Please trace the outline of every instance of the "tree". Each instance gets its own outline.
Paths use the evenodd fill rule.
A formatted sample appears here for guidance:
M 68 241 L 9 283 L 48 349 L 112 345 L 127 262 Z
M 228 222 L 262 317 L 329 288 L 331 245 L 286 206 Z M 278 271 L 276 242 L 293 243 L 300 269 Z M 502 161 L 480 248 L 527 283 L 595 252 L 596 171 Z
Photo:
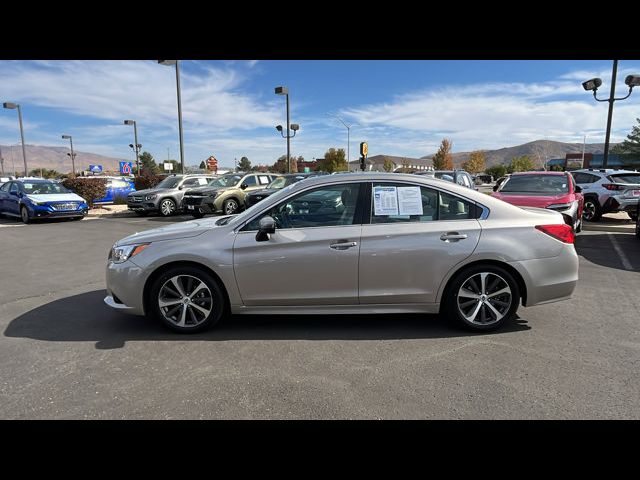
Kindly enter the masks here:
M 287 173 L 288 169 L 287 170 L 286 159 L 286 155 L 281 155 L 283 156 L 279 157 L 271 168 L 272 171 L 278 173 Z
M 325 153 L 324 158 L 318 161 L 318 170 L 323 171 L 330 173 L 338 171 L 347 171 L 347 166 L 345 150 L 342 148 L 337 149 L 331 148 Z
M 62 183 L 63 186 L 77 194 L 86 200 L 89 206 L 92 207 L 94 201 L 105 197 L 106 193 L 106 186 L 107 182 L 104 178 L 96 177 L 72 177 L 65 179 Z
M 39 177 L 47 179 L 49 179 L 61 177 L 62 174 L 53 169 L 49 169 L 43 168 L 41 169 L 36 169 L 32 170 L 29 172 L 29 176 L 35 177 Z
M 500 164 L 487 168 L 485 171 L 486 174 L 493 176 L 494 180 L 504 176 L 508 173 L 507 171 L 507 167 L 504 165 Z
M 535 165 L 532 159 L 526 155 L 521 156 L 513 158 L 508 168 L 509 173 L 530 171 L 535 169 Z
M 433 166 L 435 170 L 450 170 L 454 169 L 451 152 L 452 146 L 452 142 L 446 138 L 442 140 L 442 141 L 438 151 L 434 156 L 432 160 L 433 162 Z
M 480 151 L 475 151 L 471 153 L 468 161 L 462 164 L 462 168 L 466 171 L 474 174 L 479 173 L 484 171 L 486 167 L 485 164 L 485 157 L 484 152 Z
M 389 157 L 385 156 L 383 167 L 384 171 L 387 172 L 392 172 L 395 166 L 395 165 L 391 159 Z
M 144 151 L 139 157 L 141 169 L 151 174 L 157 174 L 160 170 L 153 157 L 150 152 Z
M 615 146 L 611 151 L 611 153 L 624 154 L 640 154 L 640 118 L 636 118 L 638 125 L 633 126 L 631 132 L 622 143 Z
M 238 164 L 238 169 L 241 171 L 247 172 L 251 170 L 251 163 L 247 157 L 243 156 L 240 160 Z
M 206 165 L 205 161 L 202 161 L 199 166 L 199 168 L 205 170 L 207 169 L 207 165 Z

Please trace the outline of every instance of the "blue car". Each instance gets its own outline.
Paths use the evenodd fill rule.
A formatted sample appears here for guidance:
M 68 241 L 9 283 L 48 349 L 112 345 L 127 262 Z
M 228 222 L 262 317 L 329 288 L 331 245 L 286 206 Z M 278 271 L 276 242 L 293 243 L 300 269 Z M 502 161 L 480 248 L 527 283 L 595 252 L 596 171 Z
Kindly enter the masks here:
M 66 217 L 80 220 L 86 216 L 89 208 L 85 199 L 70 191 L 57 182 L 41 179 L 22 178 L 4 183 L 0 187 L 0 215 L 7 215 L 21 218 L 25 224 L 30 223 L 32 219 Z
M 106 193 L 105 197 L 95 201 L 96 204 L 113 203 L 115 199 L 119 197 L 126 201 L 127 195 L 132 192 L 136 191 L 133 181 L 125 177 L 97 177 L 100 178 L 104 178 L 106 182 Z

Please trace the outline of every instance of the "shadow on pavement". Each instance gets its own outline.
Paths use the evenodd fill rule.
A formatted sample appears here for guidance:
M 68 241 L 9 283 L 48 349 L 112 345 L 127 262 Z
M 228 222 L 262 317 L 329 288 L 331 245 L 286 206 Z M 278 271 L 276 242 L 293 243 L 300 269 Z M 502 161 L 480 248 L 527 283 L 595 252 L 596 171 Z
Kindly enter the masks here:
M 629 271 L 640 271 L 640 240 L 633 234 L 610 232 L 591 232 L 588 234 L 576 235 L 575 247 L 578 254 L 593 263 L 611 268 Z M 624 256 L 622 257 L 616 249 L 618 247 Z M 627 269 L 630 263 L 632 270 Z M 626 267 L 624 259 L 628 262 Z
M 382 340 L 405 339 L 448 338 L 479 335 L 461 329 L 437 315 L 406 314 L 396 315 L 287 315 L 280 316 L 236 315 L 224 319 L 212 330 L 198 334 L 186 335 L 176 334 L 167 330 L 159 321 L 142 317 L 130 316 L 113 311 L 102 302 L 106 294 L 105 290 L 98 290 L 54 301 L 36 308 L 11 321 L 4 333 L 5 337 L 26 338 L 47 341 L 96 341 L 96 349 L 109 349 L 122 348 L 127 341 L 153 341 L 188 340 L 211 341 L 250 340 Z M 531 329 L 523 319 L 518 319 L 491 335 Z

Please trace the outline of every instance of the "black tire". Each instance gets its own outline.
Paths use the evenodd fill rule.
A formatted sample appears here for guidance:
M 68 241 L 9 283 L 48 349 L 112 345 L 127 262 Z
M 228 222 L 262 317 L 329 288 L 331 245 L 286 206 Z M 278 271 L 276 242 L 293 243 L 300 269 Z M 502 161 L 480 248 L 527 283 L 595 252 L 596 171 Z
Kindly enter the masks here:
M 197 219 L 203 218 L 205 215 L 205 213 L 201 212 L 194 212 L 196 211 L 192 212 L 192 216 Z
M 143 217 L 144 217 L 148 216 L 149 212 L 147 211 L 135 211 L 136 215 Z
M 21 218 L 21 219 L 24 224 L 28 224 L 32 221 L 31 220 L 29 217 L 28 211 L 26 207 L 22 206 L 20 210 Z
M 597 198 L 591 197 L 587 197 L 585 200 L 583 212 L 583 220 L 591 222 L 595 222 L 599 221 L 602 215 L 602 210 L 600 206 Z
M 174 215 L 177 211 L 177 205 L 173 200 L 169 198 L 165 198 L 160 201 L 158 208 L 160 215 L 167 217 Z
M 234 214 L 240 211 L 240 205 L 238 201 L 234 198 L 229 198 L 223 202 L 222 210 L 224 215 L 229 215 Z
M 630 218 L 633 222 L 636 222 L 638 218 L 638 214 L 634 212 L 627 212 Z
M 493 331 L 499 329 L 514 318 L 520 303 L 520 294 L 517 282 L 508 271 L 500 267 L 492 265 L 475 265 L 459 272 L 449 284 L 442 299 L 443 313 L 450 319 L 469 330 L 476 331 Z M 469 318 L 475 312 L 476 322 L 468 321 L 457 301 L 465 296 L 458 297 L 461 287 L 472 279 L 472 283 L 479 285 L 479 275 L 485 272 L 491 276 L 486 277 L 487 283 L 484 293 L 490 294 L 501 290 L 507 285 L 511 294 L 507 303 L 507 293 L 493 297 L 491 306 L 498 309 L 502 317 L 498 318 L 491 310 L 489 306 L 481 305 L 477 311 L 478 301 L 472 298 L 466 301 L 460 300 L 463 305 L 472 301 L 477 302 L 468 306 Z M 491 283 L 499 279 L 492 290 Z M 500 305 L 496 302 L 504 303 L 506 305 Z M 488 298 L 484 302 L 490 302 Z
M 72 220 L 75 221 L 79 221 L 83 219 L 85 217 L 72 217 Z
M 201 268 L 186 266 L 184 267 L 174 267 L 160 275 L 152 284 L 147 302 L 149 313 L 162 322 L 166 327 L 175 332 L 182 333 L 197 333 L 211 328 L 219 322 L 225 310 L 225 297 L 216 279 Z M 184 277 L 191 277 L 204 283 L 209 290 L 208 295 L 200 289 L 199 295 L 205 293 L 202 298 L 196 296 L 193 303 L 200 302 L 196 305 L 206 309 L 210 309 L 210 313 L 205 318 L 197 318 L 197 323 L 192 320 L 197 313 L 196 309 L 184 307 L 185 311 L 185 326 L 181 326 L 176 323 L 181 319 L 182 309 L 172 313 L 171 306 L 163 312 L 159 304 L 161 289 L 168 283 L 172 290 L 177 291 L 170 282 L 174 277 L 180 277 L 179 281 L 185 294 L 190 294 L 189 287 L 193 291 L 198 283 L 189 283 L 190 279 Z M 185 303 L 176 301 L 179 296 L 175 296 L 175 308 L 179 308 Z M 168 298 L 164 294 L 167 290 L 163 290 L 163 299 Z M 169 317 L 175 317 L 172 321 Z

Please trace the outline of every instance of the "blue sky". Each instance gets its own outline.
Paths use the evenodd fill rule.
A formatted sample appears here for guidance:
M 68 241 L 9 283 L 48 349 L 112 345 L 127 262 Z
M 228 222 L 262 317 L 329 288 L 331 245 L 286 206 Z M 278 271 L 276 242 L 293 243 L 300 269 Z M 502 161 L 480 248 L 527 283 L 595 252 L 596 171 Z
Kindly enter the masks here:
M 292 153 L 309 159 L 321 157 L 329 147 L 347 148 L 347 129 L 328 113 L 339 115 L 351 127 L 351 160 L 357 159 L 358 142 L 367 140 L 370 155 L 383 154 L 417 157 L 434 153 L 443 137 L 452 139 L 454 152 L 505 147 L 540 139 L 581 143 L 585 134 L 589 143 L 603 142 L 608 103 L 598 103 L 581 86 L 581 81 L 598 76 L 604 80 L 599 95 L 608 96 L 612 61 L 404 61 L 390 60 L 352 61 L 288 60 L 181 61 L 182 95 L 186 162 L 191 166 L 214 154 L 222 166 L 233 166 L 234 157 L 246 156 L 255 164 L 271 164 L 286 151 L 286 142 L 273 127 L 286 123 L 284 97 L 274 95 L 274 86 L 285 85 L 290 89 L 291 121 L 302 128 L 291 142 Z M 75 149 L 130 160 L 134 157 L 128 144 L 133 142 L 133 128 L 122 124 L 123 119 L 135 119 L 138 124 L 139 142 L 159 160 L 167 158 L 167 147 L 172 158 L 179 159 L 177 115 L 174 68 L 158 65 L 156 61 L 0 61 L 0 101 L 15 101 L 22 105 L 27 144 L 65 146 L 62 134 L 73 135 Z M 622 141 L 640 115 L 640 90 L 615 106 L 611 141 Z M 16 144 L 21 139 L 15 111 L 2 109 L 0 116 L 0 145 Z M 630 73 L 640 74 L 640 61 L 619 61 L 617 96 L 626 95 L 625 76 Z

